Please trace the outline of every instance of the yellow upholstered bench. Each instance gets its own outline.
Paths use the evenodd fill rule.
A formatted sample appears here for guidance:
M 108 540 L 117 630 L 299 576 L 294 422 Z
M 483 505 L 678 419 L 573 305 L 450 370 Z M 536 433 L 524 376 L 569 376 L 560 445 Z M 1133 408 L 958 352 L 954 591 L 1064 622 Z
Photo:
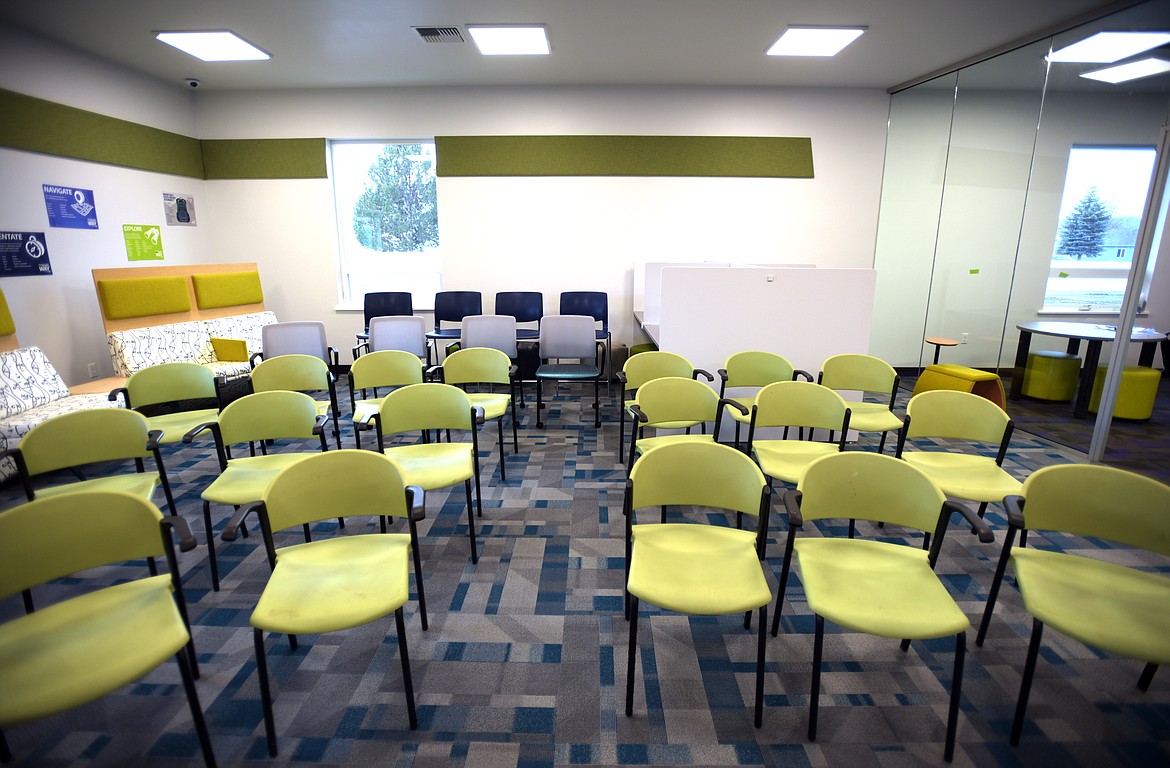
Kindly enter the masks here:
M 1024 375 L 1022 394 L 1033 398 L 1056 401 L 1070 401 L 1076 396 L 1080 374 L 1081 360 L 1077 355 L 1061 352 L 1044 350 L 1030 353 Z
M 1005 405 L 1004 389 L 1000 377 L 994 373 L 960 365 L 950 364 L 932 364 L 927 367 L 915 383 L 913 394 L 934 390 L 953 390 L 973 393 L 992 401 L 1002 409 Z
M 1152 414 L 1162 372 L 1155 368 L 1133 365 L 1126 365 L 1123 371 L 1113 415 L 1119 418 L 1138 420 L 1149 419 Z M 1107 366 L 1101 364 L 1097 370 L 1089 406 L 1091 412 L 1097 413 L 1103 389 Z

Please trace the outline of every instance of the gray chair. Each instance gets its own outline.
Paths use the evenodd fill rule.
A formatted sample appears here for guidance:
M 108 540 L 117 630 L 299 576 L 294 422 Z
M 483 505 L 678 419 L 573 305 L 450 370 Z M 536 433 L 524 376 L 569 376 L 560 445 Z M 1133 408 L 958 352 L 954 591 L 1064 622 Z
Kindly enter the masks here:
M 417 316 L 380 316 L 371 318 L 367 340 L 356 345 L 353 349 L 353 356 L 355 360 L 363 353 L 391 350 L 398 350 L 408 352 L 422 359 L 427 358 L 426 323 L 424 318 Z
M 595 322 L 593 316 L 581 315 L 548 315 L 542 320 L 540 331 L 539 352 L 542 363 L 536 370 L 537 392 L 537 427 L 543 428 L 542 410 L 544 406 L 542 389 L 544 381 L 592 381 L 594 386 L 595 427 L 600 427 L 599 387 L 601 370 L 597 363 L 598 348 L 594 328 Z M 560 362 L 573 359 L 572 363 Z
M 334 370 L 339 363 L 337 349 L 328 345 L 324 324 L 319 321 L 289 321 L 269 324 L 261 327 L 262 352 L 261 356 L 266 359 L 288 354 L 305 354 L 318 357 Z

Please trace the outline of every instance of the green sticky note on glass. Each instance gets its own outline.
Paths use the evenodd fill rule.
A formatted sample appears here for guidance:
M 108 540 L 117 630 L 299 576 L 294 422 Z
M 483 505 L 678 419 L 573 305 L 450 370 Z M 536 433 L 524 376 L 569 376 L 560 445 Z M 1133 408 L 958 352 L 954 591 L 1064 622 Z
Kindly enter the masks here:
M 980 273 L 980 269 L 976 268 L 969 270 L 969 274 L 974 275 L 976 275 Z
M 1059 272 L 1058 275 L 1059 278 L 1065 278 L 1069 277 L 1069 273 L 1063 272 Z

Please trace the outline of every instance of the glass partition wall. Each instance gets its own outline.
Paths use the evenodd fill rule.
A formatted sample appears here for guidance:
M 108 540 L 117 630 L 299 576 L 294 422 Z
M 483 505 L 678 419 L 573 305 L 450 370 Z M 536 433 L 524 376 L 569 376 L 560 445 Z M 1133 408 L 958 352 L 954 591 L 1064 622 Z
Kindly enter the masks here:
M 1005 378 L 1011 375 L 1020 323 L 1044 319 L 1115 325 L 1130 281 L 1142 295 L 1136 325 L 1170 331 L 1170 253 L 1170 243 L 1154 243 L 1150 272 L 1127 279 L 1161 127 L 1170 121 L 1170 71 L 1115 84 L 1082 76 L 1114 65 L 1105 62 L 1064 62 L 1062 50 L 1099 32 L 1170 31 L 1170 3 L 1147 2 L 901 90 L 891 96 L 888 140 L 875 263 L 878 273 L 871 352 L 902 368 L 927 365 L 934 350 L 923 345 L 924 336 L 945 336 L 962 342 L 944 351 L 942 361 L 997 371 Z M 1066 339 L 1035 335 L 1031 349 L 1065 350 Z M 1169 40 L 1160 47 L 1119 62 L 1151 58 L 1170 62 Z M 1129 355 L 1136 362 L 1137 344 Z

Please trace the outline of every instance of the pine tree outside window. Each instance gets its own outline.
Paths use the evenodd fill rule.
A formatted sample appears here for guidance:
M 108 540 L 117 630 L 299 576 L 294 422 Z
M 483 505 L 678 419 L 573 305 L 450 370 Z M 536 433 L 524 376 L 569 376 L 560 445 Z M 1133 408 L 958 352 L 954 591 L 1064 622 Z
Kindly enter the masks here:
M 365 293 L 380 291 L 408 291 L 414 294 L 414 307 L 424 309 L 431 307 L 435 293 L 441 289 L 441 259 L 439 237 L 434 143 L 429 141 L 330 142 L 339 245 L 339 286 L 343 305 L 360 306 Z
M 1073 146 L 1070 153 L 1043 310 L 1051 312 L 1120 312 L 1155 158 L 1154 147 Z

